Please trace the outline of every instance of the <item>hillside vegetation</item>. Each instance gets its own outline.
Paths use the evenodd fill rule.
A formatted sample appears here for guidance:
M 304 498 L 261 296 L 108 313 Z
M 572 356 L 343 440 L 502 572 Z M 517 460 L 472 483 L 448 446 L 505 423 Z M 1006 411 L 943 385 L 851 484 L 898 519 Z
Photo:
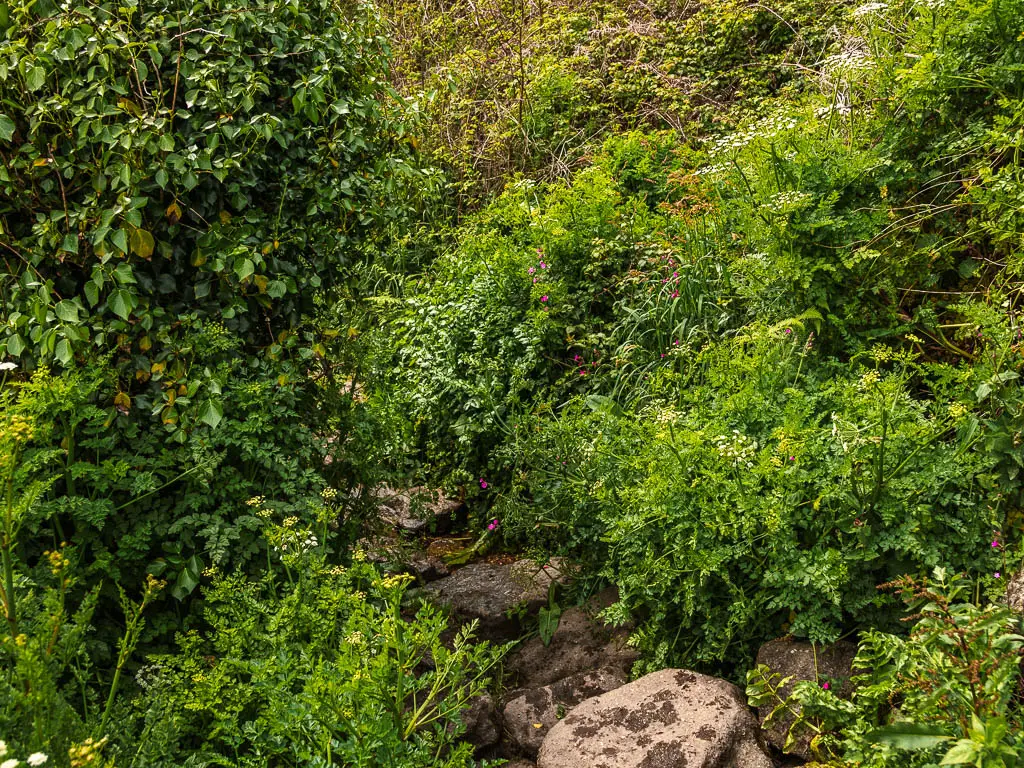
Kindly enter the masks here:
M 752 702 L 778 704 L 779 680 L 753 662 L 761 643 L 785 635 L 820 643 L 859 638 L 861 671 L 852 700 L 813 684 L 795 693 L 824 766 L 1024 765 L 1020 620 L 1000 602 L 1024 556 L 1021 290 L 1024 285 L 1024 2 L 1020 0 L 897 0 L 893 2 L 745 1 L 388 0 L 384 3 L 196 0 L 0 3 L 0 511 L 0 752 L 47 755 L 48 765 L 474 766 L 458 712 L 493 680 L 499 651 L 462 633 L 452 647 L 440 610 L 412 605 L 407 578 L 367 551 L 375 486 L 441 488 L 467 503 L 466 537 L 578 568 L 575 598 L 614 584 L 620 597 L 603 618 L 634 627 L 638 674 L 675 665 L 747 681 Z

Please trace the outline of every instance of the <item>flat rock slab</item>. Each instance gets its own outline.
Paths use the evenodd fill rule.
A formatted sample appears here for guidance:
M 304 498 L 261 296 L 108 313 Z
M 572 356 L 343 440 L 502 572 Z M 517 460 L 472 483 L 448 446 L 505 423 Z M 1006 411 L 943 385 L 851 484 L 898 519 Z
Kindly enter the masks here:
M 781 638 L 765 644 L 759 649 L 756 660 L 758 664 L 765 664 L 783 677 L 792 677 L 791 681 L 779 689 L 783 696 L 790 695 L 795 683 L 799 681 L 816 681 L 821 684 L 827 683 L 837 695 L 848 696 L 852 691 L 851 677 L 853 661 L 857 651 L 857 645 L 847 641 L 839 641 L 833 645 L 817 646 L 788 638 Z M 773 746 L 784 752 L 810 760 L 812 756 L 810 745 L 812 733 L 793 733 L 796 738 L 787 751 L 785 747 L 789 731 L 794 721 L 793 714 L 781 713 L 773 722 L 772 727 L 763 730 L 764 738 Z M 758 708 L 759 719 L 762 725 L 773 709 L 770 704 Z
M 533 636 L 506 658 L 506 685 L 522 688 L 539 688 L 583 672 L 603 668 L 615 667 L 628 671 L 639 655 L 627 642 L 630 632 L 630 627 L 609 627 L 595 616 L 598 612 L 617 601 L 618 592 L 612 587 L 594 596 L 583 606 L 572 607 L 564 611 L 549 645 L 545 646 L 539 637 Z
M 540 688 L 518 691 L 511 694 L 504 708 L 503 718 L 507 743 L 518 753 L 535 757 L 549 731 L 577 705 L 588 699 L 620 687 L 628 682 L 628 674 L 622 668 L 605 668 L 581 673 Z
M 538 756 L 538 768 L 726 768 L 773 768 L 773 763 L 757 740 L 757 723 L 738 687 L 726 681 L 684 670 L 665 669 L 581 703 L 553 727 L 543 743 Z
M 524 605 L 528 614 L 533 614 L 547 602 L 547 587 L 533 582 L 523 583 L 512 574 L 517 564 L 499 564 L 477 563 L 465 566 L 447 577 L 426 585 L 425 592 L 439 602 L 449 606 L 456 621 L 463 624 L 476 619 L 479 623 L 476 637 L 487 640 L 509 640 L 518 636 L 522 628 L 516 616 L 518 609 Z

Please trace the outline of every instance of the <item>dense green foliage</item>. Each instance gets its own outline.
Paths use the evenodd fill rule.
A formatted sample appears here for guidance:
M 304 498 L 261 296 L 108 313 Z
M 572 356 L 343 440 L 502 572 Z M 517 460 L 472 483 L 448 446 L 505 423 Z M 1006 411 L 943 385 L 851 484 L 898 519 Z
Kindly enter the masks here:
M 579 568 L 581 590 L 613 583 L 621 596 L 604 617 L 633 624 L 641 671 L 684 664 L 742 680 L 760 643 L 784 634 L 819 642 L 860 634 L 860 676 L 851 702 L 810 684 L 795 695 L 822 761 L 835 766 L 1018 765 L 1020 621 L 993 603 L 1021 559 L 1024 449 L 1020 305 L 1024 211 L 1024 2 L 1020 0 L 899 0 L 858 6 L 809 0 L 763 3 L 426 3 L 397 0 L 378 9 L 340 1 L 250 3 L 215 0 L 77 4 L 0 4 L 0 194 L 3 530 L 0 734 L 21 754 L 44 749 L 60 764 L 86 765 L 86 753 L 123 764 L 471 766 L 457 712 L 486 682 L 495 653 L 462 637 L 450 653 L 438 612 L 399 613 L 406 580 L 381 576 L 356 545 L 373 485 L 442 487 L 469 502 L 470 537 L 496 518 L 464 560 L 500 537 L 509 550 L 565 558 Z M 751 698 L 785 707 L 771 669 L 749 675 Z M 898 599 L 879 584 L 899 584 L 916 612 L 908 640 Z
M 402 160 L 394 145 L 401 130 L 377 80 L 387 50 L 371 9 L 332 3 L 247 5 L 219 1 L 14 7 L 0 51 L 0 218 L 6 270 L 0 279 L 5 318 L 0 347 L 25 369 L 101 361 L 87 376 L 94 390 L 53 402 L 54 441 L 65 445 L 65 478 L 49 516 L 65 538 L 74 535 L 115 579 L 162 556 L 179 591 L 189 592 L 205 562 L 246 561 L 258 547 L 255 524 L 239 501 L 272 487 L 301 511 L 321 486 L 319 466 L 324 449 L 309 433 L 289 427 L 310 417 L 312 369 L 333 381 L 322 362 L 331 340 L 312 319 L 318 302 L 343 290 L 368 234 L 399 214 L 383 201 L 400 193 Z

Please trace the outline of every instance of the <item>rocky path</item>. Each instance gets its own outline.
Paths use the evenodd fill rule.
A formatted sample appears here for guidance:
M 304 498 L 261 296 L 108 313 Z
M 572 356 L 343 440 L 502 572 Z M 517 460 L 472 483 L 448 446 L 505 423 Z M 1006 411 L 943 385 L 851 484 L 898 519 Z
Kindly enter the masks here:
M 600 620 L 599 613 L 618 599 L 614 587 L 594 595 L 585 604 L 566 609 L 546 644 L 536 632 L 538 612 L 549 603 L 549 594 L 570 580 L 563 564 L 540 564 L 525 560 L 510 562 L 477 562 L 451 569 L 429 548 L 417 548 L 386 537 L 367 546 L 381 559 L 400 562 L 419 579 L 427 597 L 447 607 L 455 624 L 478 621 L 478 638 L 499 643 L 518 641 L 505 659 L 499 694 L 479 698 L 465 714 L 466 738 L 476 746 L 479 757 L 510 759 L 509 768 L 773 768 L 784 744 L 787 724 L 765 731 L 758 724 L 768 713 L 751 710 L 741 689 L 724 680 L 681 669 L 664 669 L 630 682 L 630 671 L 638 655 L 627 643 L 630 627 L 610 627 Z M 816 652 L 808 644 L 779 639 L 763 647 L 757 658 L 793 681 L 824 675 L 832 679 L 848 679 L 855 647 L 848 644 Z M 416 489 L 411 492 L 382 494 L 384 520 L 395 529 L 414 534 L 448 530 L 459 504 Z M 809 758 L 809 744 L 805 741 L 790 747 L 791 758 Z

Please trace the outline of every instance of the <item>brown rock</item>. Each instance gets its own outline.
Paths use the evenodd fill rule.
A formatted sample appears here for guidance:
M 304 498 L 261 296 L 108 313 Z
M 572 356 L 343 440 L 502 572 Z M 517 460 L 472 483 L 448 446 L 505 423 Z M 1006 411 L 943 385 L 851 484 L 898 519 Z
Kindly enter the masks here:
M 506 659 L 506 685 L 522 688 L 539 688 L 579 673 L 600 668 L 619 668 L 627 672 L 638 657 L 638 652 L 626 645 L 630 632 L 630 627 L 609 627 L 595 617 L 598 612 L 618 600 L 617 592 L 613 586 L 594 596 L 586 605 L 565 609 L 549 645 L 545 646 L 539 636 L 532 637 Z
M 508 640 L 518 636 L 523 630 L 517 617 L 517 608 L 524 605 L 527 613 L 535 613 L 547 600 L 547 592 L 530 583 L 524 585 L 511 576 L 514 564 L 475 563 L 461 568 L 449 576 L 427 585 L 424 592 L 450 607 L 455 620 L 461 624 L 474 620 L 479 622 L 477 638 L 489 640 Z
M 722 768 L 772 768 L 773 764 L 757 740 L 757 724 L 739 689 L 726 681 L 684 670 L 666 669 L 581 703 L 551 729 L 539 752 L 538 768 Z
M 836 693 L 842 696 L 849 695 L 853 689 L 849 680 L 852 673 L 852 664 L 858 648 L 854 643 L 843 641 L 827 646 L 815 646 L 809 643 L 782 638 L 767 643 L 760 648 L 757 655 L 757 664 L 764 664 L 783 677 L 792 677 L 791 681 L 780 689 L 780 694 L 785 698 L 792 692 L 793 686 L 797 681 L 816 681 L 829 684 Z M 787 712 L 778 714 L 770 728 L 763 730 L 763 737 L 772 745 L 780 750 L 810 760 L 812 756 L 810 745 L 812 733 L 794 733 L 795 741 L 787 751 L 785 745 L 789 731 L 794 721 L 794 716 Z M 758 708 L 759 721 L 763 723 L 773 709 L 773 705 L 764 705 Z
M 518 691 L 512 694 L 503 710 L 503 717 L 507 743 L 517 752 L 535 758 L 544 739 L 552 727 L 574 707 L 586 699 L 605 693 L 626 684 L 628 677 L 625 671 L 619 668 L 606 668 L 581 673 L 540 688 Z
M 500 740 L 502 730 L 499 712 L 492 697 L 488 695 L 481 695 L 472 699 L 470 704 L 461 714 L 462 722 L 467 727 L 461 739 L 472 744 L 478 750 L 497 744 Z
M 374 496 L 380 500 L 379 512 L 381 519 L 397 528 L 413 533 L 419 533 L 428 531 L 443 532 L 449 529 L 455 514 L 462 506 L 462 502 L 446 498 L 442 492 L 419 487 L 398 491 L 384 486 L 374 491 Z

